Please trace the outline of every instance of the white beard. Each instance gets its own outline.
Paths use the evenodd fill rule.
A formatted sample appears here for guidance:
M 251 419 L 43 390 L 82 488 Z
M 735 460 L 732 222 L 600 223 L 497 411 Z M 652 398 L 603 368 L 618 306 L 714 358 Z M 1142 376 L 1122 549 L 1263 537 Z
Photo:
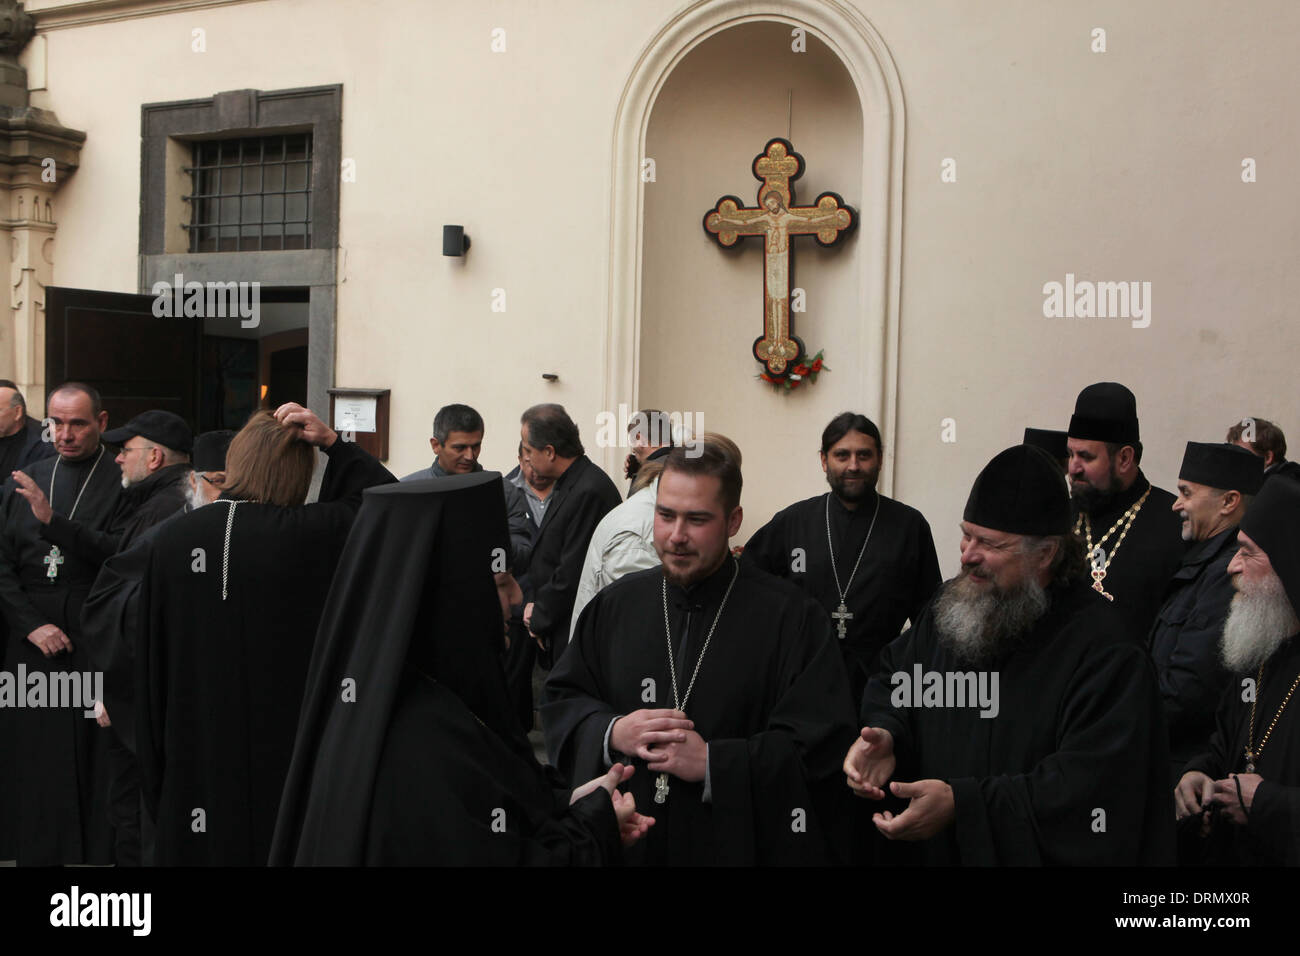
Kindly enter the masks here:
M 187 481 L 186 488 L 186 499 L 189 510 L 193 511 L 209 503 L 203 493 L 201 488 L 196 488 L 196 480 L 192 478 Z
M 1268 578 L 1253 592 L 1238 592 L 1233 598 L 1223 632 L 1222 657 L 1227 669 L 1235 673 L 1243 673 L 1255 671 L 1276 652 L 1286 640 L 1300 631 L 1300 622 L 1276 573 L 1272 571 Z
M 987 587 L 979 590 L 963 577 L 944 583 L 934 606 L 934 623 L 941 643 L 964 662 L 975 664 L 987 663 L 1012 648 L 1046 612 L 1049 602 L 1045 589 L 1031 578 L 1010 593 Z

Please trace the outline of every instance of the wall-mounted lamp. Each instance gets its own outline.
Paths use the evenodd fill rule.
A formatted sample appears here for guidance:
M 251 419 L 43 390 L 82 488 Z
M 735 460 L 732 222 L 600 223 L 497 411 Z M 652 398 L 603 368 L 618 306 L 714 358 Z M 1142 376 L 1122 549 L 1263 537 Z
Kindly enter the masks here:
M 442 252 L 443 256 L 456 257 L 463 256 L 470 245 L 470 239 L 465 234 L 462 225 L 443 225 L 443 247 Z

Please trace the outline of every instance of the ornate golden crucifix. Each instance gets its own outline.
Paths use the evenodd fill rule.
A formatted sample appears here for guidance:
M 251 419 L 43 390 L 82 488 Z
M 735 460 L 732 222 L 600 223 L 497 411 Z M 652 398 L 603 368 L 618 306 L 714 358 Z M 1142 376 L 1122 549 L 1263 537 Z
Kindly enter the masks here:
M 764 236 L 764 335 L 754 342 L 753 353 L 773 378 L 787 375 L 787 365 L 803 352 L 802 343 L 794 336 L 789 308 L 792 267 L 789 238 L 800 235 L 814 235 L 821 246 L 835 245 L 856 226 L 857 214 L 834 192 L 823 192 L 812 206 L 794 206 L 793 182 L 804 172 L 804 161 L 787 140 L 774 137 L 751 165 L 755 178 L 761 180 L 757 207 L 743 207 L 739 198 L 725 195 L 703 218 L 704 229 L 724 247 L 733 247 L 741 237 Z

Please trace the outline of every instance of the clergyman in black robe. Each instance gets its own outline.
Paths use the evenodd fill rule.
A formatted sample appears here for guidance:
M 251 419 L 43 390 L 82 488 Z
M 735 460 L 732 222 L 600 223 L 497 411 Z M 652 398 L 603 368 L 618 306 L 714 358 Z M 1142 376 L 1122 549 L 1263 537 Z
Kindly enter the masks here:
M 1179 517 L 1171 511 L 1175 496 L 1151 484 L 1139 467 L 1142 449 L 1134 394 L 1121 384 L 1105 382 L 1089 386 L 1080 392 L 1069 427 L 1069 465 L 1075 533 L 1091 552 L 1088 556 L 1094 580 L 1100 575 L 1100 588 L 1130 620 L 1139 640 L 1148 633 L 1160 607 L 1165 588 L 1179 567 L 1186 550 Z
M 1240 524 L 1239 549 L 1228 568 L 1237 589 L 1223 634 L 1223 660 L 1235 676 L 1225 692 L 1205 752 L 1189 761 L 1176 793 L 1181 862 L 1223 865 L 1300 865 L 1300 703 L 1295 698 L 1300 682 L 1300 525 L 1300 483 L 1283 480 L 1266 482 Z
M 1202 752 L 1214 726 L 1216 709 L 1230 678 L 1221 661 L 1220 641 L 1234 591 L 1227 568 L 1237 550 L 1238 525 L 1263 482 L 1263 460 L 1236 445 L 1188 442 L 1179 475 L 1176 511 L 1183 519 L 1183 536 L 1193 544 L 1171 582 L 1149 638 L 1150 653 L 1155 666 L 1170 733 L 1171 785 L 1176 785 L 1188 760 Z
M 628 575 L 599 592 L 582 612 L 571 644 L 550 675 L 541 712 L 548 752 L 570 781 L 584 780 L 620 760 L 630 759 L 637 769 L 628 787 L 641 811 L 657 821 L 641 844 L 627 852 L 629 862 L 653 865 L 823 864 L 844 859 L 847 821 L 836 770 L 853 733 L 852 712 L 843 665 L 824 612 L 796 586 L 731 557 L 727 546 L 741 522 L 739 467 L 715 444 L 705 439 L 696 458 L 677 447 L 664 460 L 656 504 L 655 547 L 664 566 Z
M 742 557 L 771 574 L 794 581 L 832 616 L 832 624 L 848 672 L 852 702 L 856 707 L 882 648 L 897 637 L 908 620 L 915 621 L 942 579 L 930 527 L 920 512 L 875 490 L 882 452 L 878 428 L 867 417 L 846 412 L 831 420 L 822 435 L 821 462 L 832 491 L 796 503 L 779 512 L 747 541 Z M 838 612 L 842 592 L 847 611 Z
M 1081 550 L 1069 533 L 1069 504 L 1057 465 L 1040 449 L 1020 444 L 997 455 L 977 478 L 964 513 L 961 576 L 944 584 L 917 624 L 886 649 L 861 703 L 863 728 L 844 764 L 850 787 L 860 796 L 880 800 L 888 793 L 909 801 L 903 812 L 880 811 L 873 819 L 887 838 L 918 842 L 927 865 L 1127 865 L 1172 863 L 1174 836 L 1167 779 L 1168 744 L 1153 668 L 1116 609 L 1087 586 Z
M 342 440 L 308 410 L 289 402 L 274 413 L 257 412 L 229 445 L 226 489 L 216 502 L 161 525 L 151 545 L 141 596 L 141 629 L 136 650 L 135 734 L 145 805 L 156 826 L 154 863 L 158 865 L 265 865 L 278 805 L 287 770 L 320 612 L 364 488 L 396 479 L 357 444 Z M 303 505 L 315 457 L 309 445 L 320 445 L 328 458 L 319 502 Z
M 10 734 L 12 757 L 0 775 L 0 789 L 8 791 L 11 815 L 0 823 L 0 830 L 8 830 L 7 844 L 20 865 L 103 864 L 112 863 L 112 830 L 108 821 L 107 739 L 79 701 L 73 706 L 16 707 L 12 701 L 0 708 L 0 734 Z M 18 485 L 9 477 L 0 510 L 0 599 L 7 626 L 6 670 L 16 678 L 22 672 L 50 683 L 80 675 L 79 683 L 92 682 L 90 662 L 83 646 L 79 612 L 99 569 L 99 563 L 57 548 L 41 534 L 44 528 Z M 47 403 L 57 454 L 31 464 L 25 474 L 38 498 L 57 515 L 71 517 L 91 528 L 107 529 L 119 502 L 121 473 L 114 463 L 114 451 L 100 440 L 108 419 L 93 388 L 70 383 L 53 391 Z
M 508 542 L 499 473 L 481 472 L 407 482 L 367 492 L 323 614 L 271 854 L 271 865 L 562 865 L 618 862 L 621 830 L 608 788 L 598 788 L 570 804 L 570 790 L 552 769 L 539 764 L 513 716 L 500 659 L 506 614 L 492 581 L 493 551 Z M 618 796 L 628 818 L 635 817 L 629 798 Z

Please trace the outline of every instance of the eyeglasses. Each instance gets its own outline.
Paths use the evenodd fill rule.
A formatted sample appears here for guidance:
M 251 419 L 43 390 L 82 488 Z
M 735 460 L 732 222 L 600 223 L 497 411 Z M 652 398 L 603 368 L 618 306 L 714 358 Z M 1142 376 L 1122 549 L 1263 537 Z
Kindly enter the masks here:
M 215 487 L 219 486 L 219 483 L 215 480 L 207 476 L 207 474 L 199 472 L 195 472 L 196 476 L 202 480 L 207 482 Z

